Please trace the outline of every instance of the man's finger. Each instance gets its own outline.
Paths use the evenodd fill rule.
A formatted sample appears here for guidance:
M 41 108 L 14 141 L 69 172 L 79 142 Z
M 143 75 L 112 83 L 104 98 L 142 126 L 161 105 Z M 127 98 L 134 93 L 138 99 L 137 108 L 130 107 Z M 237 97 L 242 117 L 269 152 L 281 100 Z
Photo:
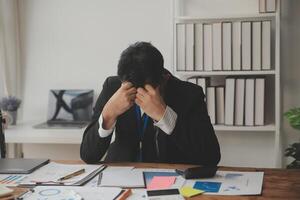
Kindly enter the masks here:
M 138 98 L 141 100 L 143 100 L 144 96 L 139 93 L 137 93 L 136 96 Z
M 142 96 L 146 96 L 147 95 L 147 91 L 143 88 L 142 89 L 141 87 L 137 89 L 137 93 L 141 94 Z
M 136 88 L 133 87 L 127 90 L 127 94 L 133 94 L 137 93 L 137 92 Z
M 145 88 L 147 91 L 148 92 L 152 94 L 156 91 L 155 90 L 150 84 L 147 84 L 146 83 Z
M 133 85 L 131 82 L 125 81 L 127 82 L 123 82 L 121 86 L 122 88 L 126 90 L 134 86 Z
M 142 105 L 142 101 L 138 98 L 137 99 L 136 97 L 135 102 L 138 106 L 141 106 Z
M 131 100 L 135 100 L 136 96 L 136 94 L 130 94 L 129 97 Z

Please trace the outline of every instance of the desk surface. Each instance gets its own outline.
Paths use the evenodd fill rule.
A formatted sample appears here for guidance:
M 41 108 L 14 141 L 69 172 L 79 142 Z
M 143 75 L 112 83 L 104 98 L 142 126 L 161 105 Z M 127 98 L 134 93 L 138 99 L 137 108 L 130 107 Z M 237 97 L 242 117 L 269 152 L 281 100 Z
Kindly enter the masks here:
M 26 122 L 20 122 L 15 126 L 11 126 L 7 129 L 5 131 L 5 135 L 6 143 L 20 143 L 47 144 L 79 144 L 81 143 L 84 130 L 84 128 L 80 129 L 37 129 L 33 128 L 33 126 L 43 122 L 41 121 L 30 121 Z
M 246 171 L 264 171 L 264 178 L 262 195 L 256 196 L 222 196 L 204 195 L 200 195 L 189 199 L 195 200 L 199 199 L 204 200 L 265 200 L 269 199 L 284 200 L 300 200 L 300 170 L 271 169 L 257 168 L 248 168 L 226 167 L 220 167 L 220 170 Z M 113 164 L 107 164 L 109 165 L 120 166 L 118 165 L 127 166 L 131 166 L 147 168 L 167 168 L 176 169 L 174 168 L 182 169 L 187 167 L 191 167 L 191 165 L 174 164 L 140 163 L 115 163 Z M 77 164 L 82 163 L 82 161 L 57 161 L 62 163 Z M 15 195 L 19 194 L 24 190 L 20 188 L 15 188 Z M 2 200 L 7 199 L 6 197 Z

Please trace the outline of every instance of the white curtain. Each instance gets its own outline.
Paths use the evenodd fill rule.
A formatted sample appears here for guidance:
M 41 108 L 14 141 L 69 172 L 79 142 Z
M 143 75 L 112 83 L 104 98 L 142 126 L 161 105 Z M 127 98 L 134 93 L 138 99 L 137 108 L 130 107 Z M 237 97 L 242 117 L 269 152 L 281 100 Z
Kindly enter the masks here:
M 10 95 L 21 97 L 21 79 L 20 56 L 19 22 L 19 17 L 18 0 L 0 0 L 0 98 Z M 22 144 L 8 144 L 7 147 L 7 157 L 22 157 Z
M 19 25 L 18 0 L 0 0 L 0 98 L 8 95 L 12 95 L 20 97 L 21 94 L 20 89 L 21 78 L 20 73 L 21 75 L 20 66 L 20 54 Z

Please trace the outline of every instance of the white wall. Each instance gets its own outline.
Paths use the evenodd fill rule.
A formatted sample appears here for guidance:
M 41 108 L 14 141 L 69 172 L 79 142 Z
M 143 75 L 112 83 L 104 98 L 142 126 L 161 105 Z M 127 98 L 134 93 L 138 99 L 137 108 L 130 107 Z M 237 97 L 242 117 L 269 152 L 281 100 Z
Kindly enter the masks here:
M 52 88 L 93 88 L 97 94 L 101 91 L 101 86 L 106 77 L 116 73 L 116 67 L 120 53 L 129 44 L 139 40 L 150 41 L 162 51 L 165 59 L 165 67 L 171 69 L 172 51 L 171 0 L 128 0 L 124 1 L 120 0 L 63 0 L 23 0 L 20 1 L 21 37 L 22 47 L 21 51 L 24 80 L 23 87 L 24 106 L 23 119 L 36 119 L 42 121 L 46 119 L 47 98 L 48 90 Z M 274 162 L 272 148 L 275 141 L 273 133 L 233 133 L 223 132 L 217 134 L 220 142 L 222 153 L 221 165 L 266 167 L 272 166 Z M 288 38 L 299 38 L 299 27 L 295 27 L 296 21 L 293 26 L 288 22 L 283 37 L 283 68 L 290 69 L 283 72 L 284 93 L 284 110 L 296 104 L 300 99 L 298 75 L 300 59 L 296 55 L 300 47 Z M 258 13 L 258 1 L 250 0 L 185 0 L 187 4 L 183 13 L 194 15 L 204 15 L 254 13 Z M 50 158 L 61 159 L 55 150 L 62 147 L 52 146 L 47 149 L 24 145 L 25 156 L 37 157 L 45 152 Z M 290 12 L 297 13 L 300 3 L 296 0 L 284 1 Z M 65 156 L 76 158 L 79 146 L 65 148 Z M 289 14 L 289 19 L 285 21 L 295 20 L 297 14 Z M 285 127 L 296 138 L 295 131 L 290 130 L 285 123 Z M 292 43 L 293 47 L 291 51 L 286 51 Z M 291 9 L 289 2 L 295 6 Z M 296 33 L 291 33 L 292 28 Z M 39 148 L 40 154 L 36 153 Z
M 300 0 L 290 0 L 288 1 L 282 0 L 282 16 L 281 39 L 281 59 L 282 72 L 281 70 L 282 78 L 282 95 L 283 111 L 285 112 L 292 108 L 296 107 L 300 107 L 300 42 Z M 291 128 L 286 119 L 283 119 L 283 134 L 285 142 L 284 143 L 284 149 L 290 144 L 296 142 L 300 142 L 300 131 Z M 292 160 L 288 160 L 289 163 Z
M 172 29 L 170 1 L 150 0 L 111 0 L 107 1 L 101 0 L 43 0 L 20 0 L 21 47 L 23 78 L 24 82 L 22 87 L 24 103 L 22 119 L 27 121 L 32 119 L 42 122 L 46 119 L 48 93 L 49 89 L 58 88 L 91 88 L 95 90 L 97 97 L 101 90 L 102 84 L 107 76 L 116 75 L 117 65 L 120 53 L 129 45 L 137 41 L 151 41 L 156 47 L 160 49 L 165 59 L 165 67 L 170 69 L 170 55 L 172 39 L 170 35 Z M 79 145 L 74 145 L 73 147 L 61 145 L 27 145 L 23 146 L 24 157 L 42 157 L 46 156 L 53 159 L 74 159 L 79 158 Z
M 26 0 L 20 1 L 21 21 L 22 60 L 25 80 L 23 87 L 24 95 L 24 119 L 46 119 L 46 113 L 48 93 L 49 89 L 54 88 L 92 88 L 99 94 L 103 82 L 107 76 L 116 74 L 117 65 L 120 53 L 129 45 L 137 41 L 150 41 L 160 49 L 165 58 L 165 67 L 170 67 L 170 47 L 172 40 L 170 36 L 171 28 L 171 10 L 170 1 L 150 0 L 128 0 L 124 1 L 118 0 L 102 1 L 96 0 L 91 0 L 87 1 L 83 0 L 47 0 L 43 1 L 37 0 Z

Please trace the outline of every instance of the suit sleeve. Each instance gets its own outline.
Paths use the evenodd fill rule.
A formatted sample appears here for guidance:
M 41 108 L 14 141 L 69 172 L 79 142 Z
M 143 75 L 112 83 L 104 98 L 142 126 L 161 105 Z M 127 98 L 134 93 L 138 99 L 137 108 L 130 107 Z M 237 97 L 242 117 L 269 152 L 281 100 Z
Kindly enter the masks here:
M 80 153 L 81 159 L 87 163 L 91 164 L 99 162 L 106 152 L 110 144 L 112 135 L 111 133 L 110 136 L 103 138 L 100 137 L 98 129 L 99 129 L 99 123 L 98 121 L 101 114 L 104 106 L 111 96 L 113 94 L 110 94 L 108 86 L 109 84 L 109 78 L 103 83 L 103 88 L 97 100 L 96 104 L 94 108 L 94 112 L 93 116 L 92 121 L 88 126 L 84 132 L 80 149 Z
M 189 160 L 200 165 L 217 165 L 220 160 L 220 149 L 219 144 L 212 125 L 209 117 L 207 111 L 206 104 L 204 100 L 204 96 L 203 92 L 200 88 L 197 93 L 187 106 L 188 108 L 186 111 L 178 113 L 176 125 L 170 137 L 173 139 L 178 148 L 187 158 Z

